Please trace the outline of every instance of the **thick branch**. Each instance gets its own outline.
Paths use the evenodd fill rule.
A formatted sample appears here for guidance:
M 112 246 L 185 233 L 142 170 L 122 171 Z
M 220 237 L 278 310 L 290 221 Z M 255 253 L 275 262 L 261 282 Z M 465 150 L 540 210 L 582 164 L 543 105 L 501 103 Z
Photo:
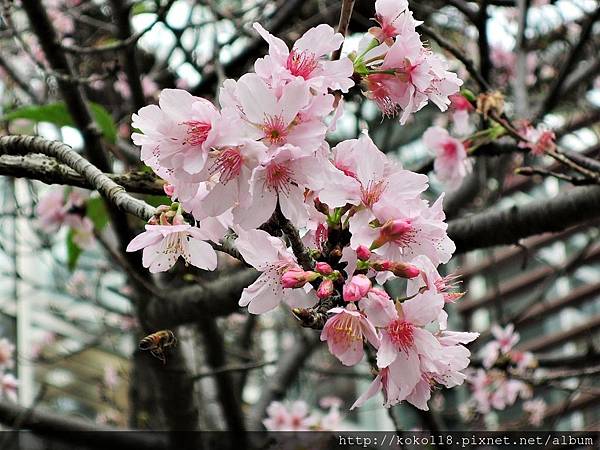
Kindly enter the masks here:
M 258 276 L 258 272 L 252 269 L 245 269 L 230 275 L 203 284 L 180 288 L 169 294 L 165 294 L 151 300 L 144 310 L 149 322 L 156 328 L 167 328 L 198 321 L 199 318 L 225 316 L 237 311 L 239 298 L 243 289 L 255 281 Z M 165 301 L 165 297 L 169 297 L 169 301 Z
M 56 159 L 83 176 L 88 183 L 96 188 L 109 202 L 123 212 L 127 212 L 143 219 L 149 219 L 154 214 L 154 208 L 142 201 L 134 198 L 125 192 L 124 188 L 113 181 L 97 168 L 67 145 L 57 141 L 50 141 L 40 137 L 32 136 L 6 136 L 0 138 L 0 155 L 25 155 L 31 153 L 40 153 Z
M 556 232 L 564 230 L 569 227 L 595 218 L 600 217 L 600 187 L 596 186 L 575 188 L 552 199 L 533 202 L 525 205 L 514 206 L 508 209 L 487 211 L 449 222 L 448 234 L 457 246 L 457 254 L 480 248 L 502 245 L 516 244 L 520 239 L 537 234 L 550 231 Z
M 0 156 L 0 175 L 39 180 L 47 184 L 60 184 L 96 190 L 85 178 L 67 166 L 59 163 L 54 159 L 39 155 L 32 154 L 21 156 L 14 156 L 6 155 Z M 104 174 L 109 178 L 123 187 L 129 192 L 154 195 L 164 195 L 163 187 L 164 181 L 147 172 L 134 172 L 126 174 Z
M 111 448 L 162 449 L 166 448 L 166 440 L 157 435 L 145 436 L 140 433 L 126 433 L 121 430 L 77 419 L 62 416 L 34 409 L 25 408 L 11 403 L 3 402 L 0 406 L 0 422 L 10 427 L 20 420 L 20 429 L 30 430 L 35 434 L 48 437 L 72 444 L 79 444 L 84 448 L 98 448 L 102 449 Z M 92 436 L 88 433 L 93 433 L 93 440 Z

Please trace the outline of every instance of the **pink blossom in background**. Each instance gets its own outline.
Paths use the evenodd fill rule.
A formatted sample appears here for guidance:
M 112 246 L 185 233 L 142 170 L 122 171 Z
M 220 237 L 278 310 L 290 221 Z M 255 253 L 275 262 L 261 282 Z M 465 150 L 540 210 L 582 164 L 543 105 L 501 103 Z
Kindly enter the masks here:
M 423 136 L 423 141 L 427 148 L 435 155 L 434 166 L 434 170 L 437 177 L 447 188 L 452 190 L 458 188 L 467 174 L 471 172 L 472 168 L 471 162 L 468 158 L 466 150 L 462 142 L 450 136 L 446 129 L 438 127 L 429 127 Z
M 41 198 L 36 206 L 36 213 L 41 227 L 45 232 L 50 233 L 57 231 L 64 221 L 66 214 L 64 207 L 65 200 L 63 191 L 58 189 L 53 189 Z
M 19 382 L 13 375 L 8 373 L 1 374 L 0 385 L 0 392 L 2 396 L 8 399 L 13 402 L 17 403 L 17 391 Z
M 467 135 L 471 130 L 471 125 L 469 122 L 470 113 L 474 111 L 473 105 L 462 95 L 458 94 L 455 94 L 448 97 L 451 103 L 451 108 L 450 106 L 454 128 L 454 132 L 459 135 Z
M 534 399 L 523 402 L 523 410 L 528 414 L 528 418 L 529 424 L 537 427 L 541 425 L 543 422 L 547 406 L 546 402 L 542 399 Z
M 483 364 L 485 368 L 491 368 L 498 359 L 501 354 L 508 354 L 520 339 L 519 334 L 515 332 L 513 324 L 508 324 L 505 328 L 501 328 L 498 324 L 494 324 L 491 328 L 492 335 L 494 336 L 494 339 L 484 346 L 481 352 L 484 359 Z
M 6 368 L 10 369 L 10 368 L 14 367 L 14 363 L 13 356 L 15 348 L 14 344 L 6 338 L 0 338 L 0 369 Z
M 531 390 L 526 383 L 520 380 L 508 378 L 504 372 L 497 370 L 490 370 L 478 369 L 469 379 L 477 409 L 480 413 L 485 414 L 489 413 L 492 409 L 502 410 L 511 405 L 519 398 L 529 398 L 531 395 Z
M 547 128 L 543 123 L 534 128 L 531 124 L 526 123 L 521 131 L 527 142 L 520 141 L 518 145 L 521 148 L 526 148 L 532 151 L 530 152 L 537 156 L 541 156 L 547 152 L 556 148 L 555 142 L 556 138 L 555 133 Z
M 367 339 L 373 346 L 377 348 L 380 340 L 377 332 L 374 327 L 365 316 L 361 314 L 353 304 L 349 304 L 344 308 L 333 308 L 328 312 L 333 315 L 327 321 L 321 333 L 320 339 L 327 342 L 330 352 L 346 366 L 352 366 L 361 361 L 364 354 L 363 345 L 363 337 Z
M 105 384 L 103 385 L 113 390 L 118 384 L 120 379 L 118 372 L 113 365 L 108 365 L 104 367 L 103 382 Z
M 309 408 L 305 401 L 298 400 L 294 402 L 288 407 L 281 403 L 276 401 L 271 403 L 267 408 L 267 418 L 263 420 L 264 427 L 270 431 L 309 431 L 317 424 L 317 417 L 310 414 Z

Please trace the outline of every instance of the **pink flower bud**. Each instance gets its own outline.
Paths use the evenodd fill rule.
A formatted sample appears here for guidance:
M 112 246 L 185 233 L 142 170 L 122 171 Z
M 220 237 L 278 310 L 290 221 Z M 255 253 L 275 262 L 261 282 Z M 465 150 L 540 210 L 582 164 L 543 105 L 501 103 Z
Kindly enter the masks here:
M 324 279 L 319 286 L 317 293 L 318 298 L 323 299 L 328 297 L 332 295 L 334 291 L 334 288 L 333 281 L 328 279 Z
M 364 275 L 360 274 L 352 277 L 349 282 L 344 285 L 343 292 L 343 296 L 344 300 L 348 302 L 360 300 L 362 298 L 368 293 L 371 288 L 371 281 Z
M 371 264 L 371 266 L 374 270 L 379 271 L 388 271 L 392 270 L 393 262 L 388 260 L 381 260 L 383 261 L 378 261 Z
M 319 273 L 323 275 L 329 275 L 333 273 L 333 269 L 332 268 L 328 263 L 324 262 L 317 262 L 315 266 L 316 271 Z
M 309 271 L 305 271 L 299 268 L 295 268 L 285 272 L 282 276 L 281 281 L 284 288 L 299 288 L 305 285 L 306 282 L 314 280 L 318 276 L 315 272 Z
M 170 197 L 172 197 L 174 193 L 175 189 L 175 187 L 171 184 L 167 183 L 163 185 L 163 189 L 166 195 Z
M 420 270 L 416 267 L 410 264 L 399 262 L 394 262 L 391 270 L 396 276 L 410 279 L 419 276 Z
M 362 245 L 361 245 L 357 248 L 356 252 L 358 259 L 363 261 L 367 261 L 371 256 L 371 252 L 366 246 Z

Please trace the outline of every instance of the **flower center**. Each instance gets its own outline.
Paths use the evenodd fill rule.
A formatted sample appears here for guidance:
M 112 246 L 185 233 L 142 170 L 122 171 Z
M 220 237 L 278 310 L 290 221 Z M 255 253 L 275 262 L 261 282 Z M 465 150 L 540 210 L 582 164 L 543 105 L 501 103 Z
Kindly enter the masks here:
M 286 142 L 288 131 L 286 126 L 281 116 L 267 116 L 262 127 L 266 139 L 273 145 L 280 145 Z
M 292 172 L 290 168 L 280 163 L 272 163 L 267 166 L 265 184 L 266 188 L 272 191 L 287 193 L 290 185 L 293 181 L 292 176 Z
M 402 319 L 397 319 L 389 325 L 387 330 L 392 341 L 396 345 L 399 350 L 406 351 L 414 345 L 414 325 Z
M 194 146 L 199 146 L 203 144 L 206 140 L 211 129 L 211 124 L 209 123 L 198 121 L 193 120 L 189 121 L 183 122 L 187 127 L 187 137 L 184 142 L 190 144 Z
M 333 337 L 334 343 L 349 342 L 358 340 L 362 340 L 362 335 L 354 317 L 348 314 L 342 313 L 338 317 L 333 328 L 334 328 L 335 332 Z
M 450 158 L 454 158 L 456 155 L 457 151 L 457 147 L 456 143 L 452 141 L 447 141 L 449 142 L 446 142 L 442 145 L 444 156 Z
M 379 201 L 382 195 L 387 187 L 387 181 L 385 180 L 373 181 L 375 180 L 370 180 L 366 186 L 362 185 L 361 188 L 361 199 L 364 205 L 370 208 Z
M 390 117 L 394 116 L 398 113 L 399 106 L 391 97 L 390 91 L 384 82 L 386 80 L 393 80 L 392 76 L 384 74 L 374 74 L 366 76 L 367 97 L 376 103 L 378 107 L 386 117 Z
M 299 52 L 292 48 L 286 62 L 286 67 L 292 75 L 301 77 L 306 80 L 310 77 L 311 73 L 315 70 L 318 65 L 318 60 L 315 55 L 306 51 Z
M 237 178 L 240 174 L 243 163 L 243 158 L 238 148 L 230 148 L 222 151 L 211 166 L 209 170 L 211 174 L 218 173 L 220 174 L 219 181 L 224 184 L 235 178 Z

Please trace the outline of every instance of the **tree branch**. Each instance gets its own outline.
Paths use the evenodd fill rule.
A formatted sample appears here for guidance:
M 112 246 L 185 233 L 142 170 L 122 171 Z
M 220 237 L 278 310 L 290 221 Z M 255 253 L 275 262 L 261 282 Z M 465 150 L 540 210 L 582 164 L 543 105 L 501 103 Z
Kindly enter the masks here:
M 40 153 L 56 159 L 83 176 L 88 183 L 96 188 L 100 194 L 107 199 L 110 204 L 116 206 L 119 210 L 130 213 L 147 221 L 154 213 L 154 208 L 146 203 L 133 197 L 126 193 L 124 188 L 116 183 L 66 144 L 56 141 L 51 141 L 35 136 L 6 136 L 0 138 L 0 155 L 4 154 L 16 156 L 32 153 Z
M 596 186 L 575 188 L 552 199 L 533 202 L 525 205 L 514 206 L 508 209 L 486 211 L 467 217 L 451 221 L 448 228 L 448 234 L 457 246 L 456 254 L 464 253 L 476 249 L 500 245 L 507 245 L 516 244 L 520 239 L 537 234 L 550 231 L 557 232 L 572 226 L 595 218 L 600 217 L 600 187 Z
M 56 184 L 72 186 L 95 190 L 96 188 L 92 185 L 82 176 L 67 166 L 59 163 L 55 159 L 33 154 L 20 156 L 0 155 L 0 175 L 38 180 L 48 184 Z M 150 173 L 144 172 L 132 172 L 125 174 L 117 174 L 107 173 L 106 176 L 116 183 L 124 187 L 128 192 L 155 195 L 164 195 L 163 185 L 164 181 Z
M 171 327 L 198 321 L 201 317 L 216 317 L 229 315 L 239 309 L 238 303 L 242 290 L 255 281 L 259 274 L 253 269 L 245 269 L 200 285 L 179 288 L 175 291 L 163 293 L 150 301 L 144 308 L 145 314 L 150 324 L 157 329 Z M 166 297 L 170 301 L 165 301 Z

